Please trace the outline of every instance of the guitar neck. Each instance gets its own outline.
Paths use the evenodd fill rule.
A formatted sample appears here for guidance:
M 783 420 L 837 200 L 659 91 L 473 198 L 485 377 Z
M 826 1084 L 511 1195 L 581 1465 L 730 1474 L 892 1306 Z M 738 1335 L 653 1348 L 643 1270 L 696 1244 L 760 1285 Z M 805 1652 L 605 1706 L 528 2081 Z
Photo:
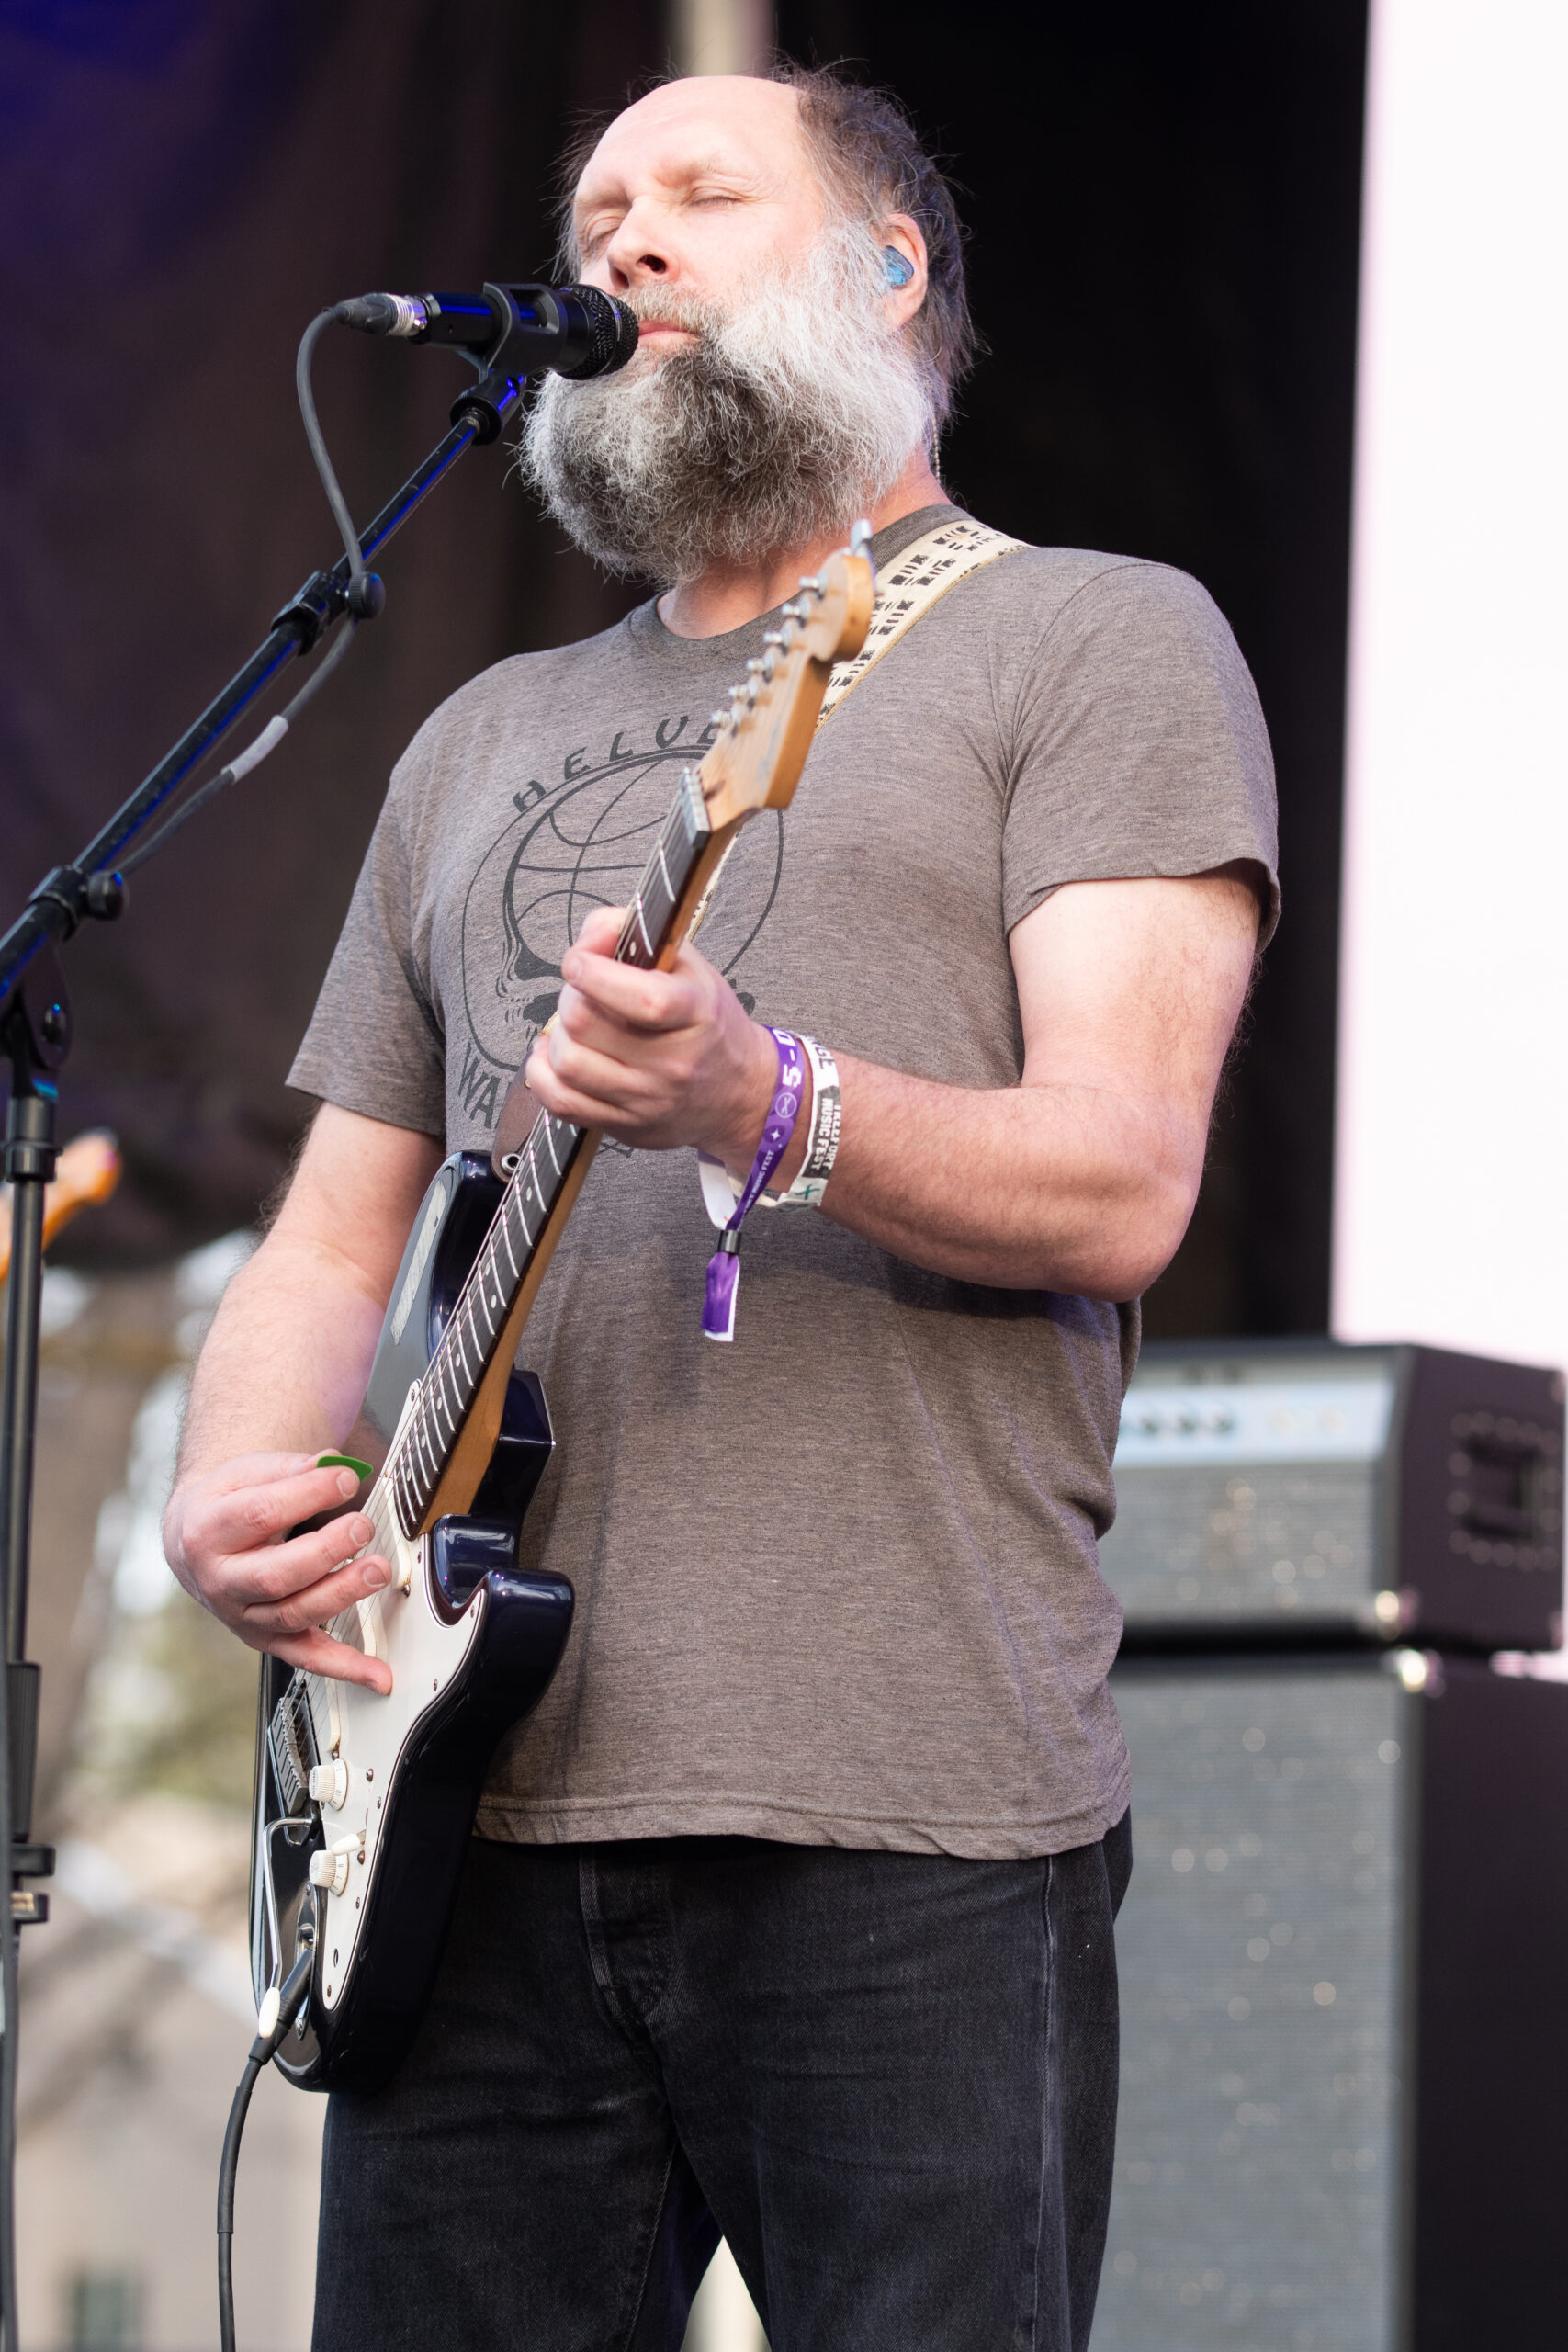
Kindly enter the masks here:
M 403 1532 L 412 1539 L 446 1512 L 466 1510 L 482 1476 L 499 1428 L 502 1399 L 522 1329 L 597 1147 L 598 1134 L 541 1111 L 520 1154 L 494 1217 L 422 1384 L 420 1397 L 386 1473 Z M 688 770 L 634 895 L 615 952 L 616 959 L 645 968 L 670 967 L 737 828 L 711 829 L 695 772 Z
M 618 959 L 646 968 L 668 968 L 691 929 L 739 825 L 763 808 L 787 808 L 807 756 L 834 662 L 859 652 L 870 623 L 874 588 L 867 525 L 857 525 L 849 548 L 806 582 L 730 695 L 730 709 L 715 715 L 715 739 L 699 770 L 688 769 L 632 900 L 615 952 Z M 525 1322 L 600 1139 L 597 1134 L 543 1113 L 537 1117 L 382 1475 L 404 1535 L 412 1540 L 446 1514 L 468 1511 L 482 1480 L 501 1426 L 505 1390 Z

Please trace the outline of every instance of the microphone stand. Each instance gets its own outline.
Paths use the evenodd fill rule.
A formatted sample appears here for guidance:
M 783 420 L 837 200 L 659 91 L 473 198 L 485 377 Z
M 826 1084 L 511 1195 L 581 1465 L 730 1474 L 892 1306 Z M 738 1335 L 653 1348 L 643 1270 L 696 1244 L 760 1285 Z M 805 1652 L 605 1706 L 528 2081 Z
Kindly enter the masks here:
M 32 1792 L 36 1763 L 39 1668 L 25 1658 L 38 1391 L 44 1191 L 56 1167 L 57 1078 L 71 1047 L 72 1018 L 57 951 L 87 920 L 112 921 L 123 911 L 129 894 L 115 864 L 181 784 L 290 659 L 308 653 L 342 616 L 374 618 L 385 601 L 380 580 L 367 574 L 356 595 L 346 552 L 330 570 L 315 571 L 274 619 L 267 638 L 74 861 L 46 875 L 0 943 L 0 1052 L 11 1066 L 3 1174 L 12 1188 L 13 1214 L 3 1404 L 0 1408 L 0 1614 L 4 1622 L 5 1671 L 0 1676 L 0 1832 L 9 1828 L 9 1917 L 0 1923 L 0 2341 L 5 2352 L 17 2352 L 14 2212 L 17 1943 L 20 1927 L 48 1918 L 48 1899 L 39 1883 L 52 1875 L 53 1849 L 30 1841 Z M 513 329 L 503 329 L 477 381 L 452 404 L 450 429 L 360 537 L 361 554 L 368 559 L 389 540 L 469 447 L 495 441 L 527 381 Z

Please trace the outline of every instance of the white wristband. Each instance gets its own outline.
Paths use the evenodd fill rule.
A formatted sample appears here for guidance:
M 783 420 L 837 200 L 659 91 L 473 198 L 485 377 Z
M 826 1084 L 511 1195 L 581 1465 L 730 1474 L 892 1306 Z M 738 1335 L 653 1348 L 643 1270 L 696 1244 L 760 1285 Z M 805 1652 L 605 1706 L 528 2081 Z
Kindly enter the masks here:
M 818 1208 L 821 1204 L 837 1156 L 841 1127 L 841 1094 L 838 1067 L 830 1051 L 813 1037 L 801 1036 L 799 1040 L 812 1069 L 814 1083 L 812 1113 L 806 1155 L 799 1171 L 788 1190 L 781 1195 L 761 1194 L 761 1204 L 781 1208 Z

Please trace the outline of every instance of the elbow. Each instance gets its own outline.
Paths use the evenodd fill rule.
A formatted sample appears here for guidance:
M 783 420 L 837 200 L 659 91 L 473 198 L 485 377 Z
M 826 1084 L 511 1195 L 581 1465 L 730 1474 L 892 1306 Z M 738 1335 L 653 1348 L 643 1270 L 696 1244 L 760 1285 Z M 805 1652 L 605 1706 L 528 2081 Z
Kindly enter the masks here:
M 1146 1292 L 1169 1265 L 1188 1228 L 1196 1201 L 1196 1185 L 1174 1177 L 1148 1177 L 1123 1205 L 1122 1216 L 1105 1217 L 1092 1238 L 1086 1238 L 1074 1288 L 1089 1298 L 1117 1305 L 1131 1303 Z

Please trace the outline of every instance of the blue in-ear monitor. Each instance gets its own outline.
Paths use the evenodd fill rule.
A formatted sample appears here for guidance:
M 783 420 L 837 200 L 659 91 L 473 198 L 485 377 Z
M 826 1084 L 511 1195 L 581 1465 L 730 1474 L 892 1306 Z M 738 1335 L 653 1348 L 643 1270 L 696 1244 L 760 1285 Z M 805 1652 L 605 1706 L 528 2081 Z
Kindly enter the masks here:
M 891 245 L 886 245 L 883 250 L 886 282 L 890 288 L 899 288 L 909 283 L 915 273 L 913 265 L 905 254 Z

